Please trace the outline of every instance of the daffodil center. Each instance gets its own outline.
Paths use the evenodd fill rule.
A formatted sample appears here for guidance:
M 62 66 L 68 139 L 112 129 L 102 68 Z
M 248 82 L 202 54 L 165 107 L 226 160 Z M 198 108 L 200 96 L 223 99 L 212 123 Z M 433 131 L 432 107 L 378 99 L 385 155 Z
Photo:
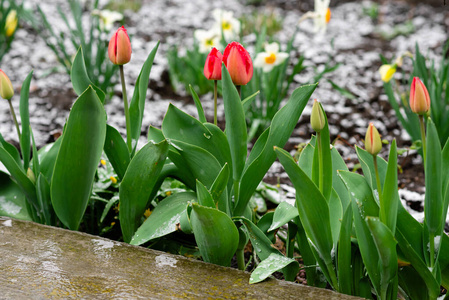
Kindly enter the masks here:
M 230 30 L 231 28 L 231 24 L 229 22 L 225 21 L 224 22 L 223 20 L 222 25 L 223 30 Z
M 213 46 L 214 44 L 213 39 L 206 39 L 205 44 L 208 46 Z
M 275 53 L 270 53 L 270 55 L 266 57 L 265 58 L 265 63 L 269 64 L 273 64 L 276 60 L 276 56 Z

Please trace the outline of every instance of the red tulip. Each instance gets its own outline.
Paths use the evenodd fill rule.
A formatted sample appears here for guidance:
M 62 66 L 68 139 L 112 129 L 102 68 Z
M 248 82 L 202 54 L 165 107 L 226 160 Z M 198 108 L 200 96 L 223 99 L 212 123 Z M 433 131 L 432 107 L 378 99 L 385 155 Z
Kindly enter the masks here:
M 427 89 L 423 82 L 417 77 L 414 77 L 411 85 L 410 96 L 410 108 L 414 113 L 422 115 L 427 113 L 430 108 L 430 97 Z
M 222 59 L 223 57 L 219 50 L 217 50 L 214 46 L 207 57 L 204 68 L 204 74 L 207 79 L 212 80 L 221 80 L 221 69 Z
M 110 59 L 113 64 L 118 65 L 123 65 L 129 62 L 131 58 L 131 54 L 132 52 L 130 40 L 126 30 L 123 25 L 122 27 L 118 29 L 112 37 L 109 43 L 108 50 L 108 54 Z
M 251 80 L 253 73 L 253 66 L 251 58 L 249 54 L 243 46 L 237 42 L 233 42 L 228 44 L 224 51 L 223 57 L 223 61 L 228 70 L 232 80 L 235 85 L 245 85 Z

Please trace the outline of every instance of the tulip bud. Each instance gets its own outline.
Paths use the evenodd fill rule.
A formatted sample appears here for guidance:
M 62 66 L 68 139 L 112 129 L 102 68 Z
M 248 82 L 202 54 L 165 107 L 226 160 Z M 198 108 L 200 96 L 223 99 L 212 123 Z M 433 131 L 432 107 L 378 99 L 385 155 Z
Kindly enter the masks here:
M 388 82 L 392 79 L 396 71 L 396 65 L 383 64 L 379 69 L 379 72 L 381 76 L 381 80 L 387 83 Z
M 365 137 L 365 148 L 367 152 L 373 155 L 377 155 L 380 151 L 382 147 L 382 143 L 378 130 L 374 127 L 373 123 L 370 123 Z
M 313 105 L 310 120 L 312 129 L 318 133 L 324 128 L 325 124 L 325 117 L 323 111 L 320 106 L 320 104 L 315 98 Z
M 18 22 L 17 11 L 15 10 L 11 10 L 8 14 L 5 21 L 5 34 L 7 37 L 11 37 L 14 33 L 17 27 Z
M 205 77 L 209 80 L 221 80 L 221 69 L 222 59 L 223 57 L 219 50 L 217 50 L 214 46 L 207 57 L 204 68 L 204 73 Z
M 109 43 L 108 50 L 108 54 L 110 59 L 113 64 L 118 65 L 123 65 L 129 62 L 131 58 L 131 54 L 132 52 L 130 40 L 126 30 L 123 25 L 122 27 L 118 29 L 112 37 Z
M 13 97 L 14 93 L 14 90 L 11 82 L 7 75 L 0 69 L 0 96 L 4 99 L 9 100 Z
M 228 44 L 224 51 L 223 57 L 223 61 L 228 70 L 232 80 L 235 85 L 245 85 L 251 80 L 253 73 L 253 66 L 251 58 L 249 54 L 243 46 L 237 42 L 233 42 Z
M 423 82 L 417 77 L 414 77 L 411 85 L 410 96 L 410 107 L 413 112 L 420 115 L 427 113 L 430 108 L 430 97 L 427 89 Z

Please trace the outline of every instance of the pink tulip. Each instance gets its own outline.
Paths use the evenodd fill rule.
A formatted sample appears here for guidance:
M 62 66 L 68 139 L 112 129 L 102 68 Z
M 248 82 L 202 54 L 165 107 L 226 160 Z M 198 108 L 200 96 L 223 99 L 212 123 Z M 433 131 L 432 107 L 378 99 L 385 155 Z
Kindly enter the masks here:
M 113 64 L 118 65 L 123 65 L 129 62 L 131 58 L 131 54 L 132 52 L 130 40 L 126 30 L 122 25 L 115 33 L 112 37 L 109 43 L 108 50 L 108 54 L 110 59 Z
M 429 111 L 430 107 L 430 97 L 427 89 L 423 82 L 417 77 L 414 77 L 411 85 L 410 96 L 410 107 L 413 112 L 420 115 L 425 114 Z

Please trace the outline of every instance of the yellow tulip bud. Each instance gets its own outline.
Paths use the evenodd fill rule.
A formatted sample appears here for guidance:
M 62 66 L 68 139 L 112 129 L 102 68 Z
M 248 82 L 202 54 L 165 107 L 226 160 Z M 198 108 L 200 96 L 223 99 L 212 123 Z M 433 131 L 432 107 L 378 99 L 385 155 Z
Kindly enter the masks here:
M 396 65 L 392 65 L 387 64 L 383 65 L 379 68 L 379 72 L 381 76 L 382 81 L 387 82 L 389 82 L 393 77 L 396 71 Z
M 8 14 L 6 18 L 5 25 L 5 33 L 7 37 L 9 37 L 13 35 L 17 27 L 18 22 L 17 11 L 15 10 L 11 10 Z
M 8 76 L 0 69 L 0 96 L 4 99 L 9 100 L 13 97 L 14 93 L 14 90 L 11 82 Z

